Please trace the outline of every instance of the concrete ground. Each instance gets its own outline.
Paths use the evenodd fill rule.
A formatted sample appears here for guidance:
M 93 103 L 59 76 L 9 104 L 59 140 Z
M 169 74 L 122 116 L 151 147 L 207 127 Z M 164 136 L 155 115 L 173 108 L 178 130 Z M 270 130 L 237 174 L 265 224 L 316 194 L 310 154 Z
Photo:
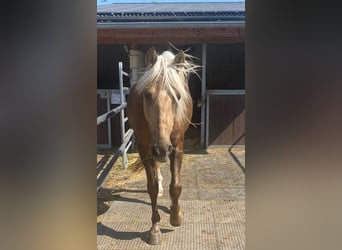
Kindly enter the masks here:
M 195 249 L 245 249 L 245 163 L 244 159 L 245 153 L 244 147 L 237 147 L 230 149 L 225 148 L 185 151 L 181 174 L 183 189 L 180 199 L 180 204 L 183 214 L 183 224 L 179 227 L 174 227 L 169 224 L 169 202 L 168 188 L 170 180 L 170 172 L 167 164 L 163 164 L 161 168 L 163 177 L 164 196 L 158 198 L 158 205 L 161 218 L 160 227 L 162 232 L 161 245 L 153 246 L 146 244 L 147 233 L 151 226 L 151 210 L 150 201 L 147 191 L 144 171 L 140 172 L 135 179 L 126 183 L 119 188 L 115 188 L 114 184 L 112 192 L 112 202 L 105 212 L 98 217 L 97 230 L 97 239 L 98 249 Z

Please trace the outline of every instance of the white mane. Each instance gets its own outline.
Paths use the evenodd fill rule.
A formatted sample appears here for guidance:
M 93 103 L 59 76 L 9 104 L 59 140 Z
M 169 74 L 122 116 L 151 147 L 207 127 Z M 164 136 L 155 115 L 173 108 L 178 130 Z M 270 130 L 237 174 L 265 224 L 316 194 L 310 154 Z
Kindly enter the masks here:
M 158 55 L 157 59 L 153 66 L 146 68 L 143 74 L 135 86 L 137 93 L 141 95 L 145 89 L 149 88 L 152 84 L 161 84 L 160 89 L 164 89 L 171 93 L 177 104 L 177 108 L 176 115 L 175 119 L 179 122 L 184 122 L 186 115 L 186 108 L 188 104 L 192 102 L 191 96 L 186 87 L 187 81 L 190 73 L 196 73 L 196 69 L 200 66 L 195 65 L 192 61 L 190 55 L 185 54 L 185 60 L 183 63 L 177 64 L 174 63 L 175 55 L 169 51 L 165 51 L 160 55 Z

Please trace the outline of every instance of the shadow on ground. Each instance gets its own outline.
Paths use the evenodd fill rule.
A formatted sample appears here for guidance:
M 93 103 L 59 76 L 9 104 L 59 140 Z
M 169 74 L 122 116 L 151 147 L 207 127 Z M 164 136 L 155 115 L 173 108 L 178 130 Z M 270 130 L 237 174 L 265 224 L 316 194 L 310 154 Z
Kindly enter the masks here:
M 97 225 L 97 229 L 98 235 L 105 235 L 110 237 L 114 239 L 123 240 L 132 240 L 138 238 L 139 238 L 143 241 L 147 242 L 148 231 L 141 232 L 131 231 L 117 231 L 111 228 L 104 225 L 100 222 L 98 222 Z M 168 233 L 174 231 L 174 230 L 169 229 L 165 229 L 161 228 L 161 233 Z

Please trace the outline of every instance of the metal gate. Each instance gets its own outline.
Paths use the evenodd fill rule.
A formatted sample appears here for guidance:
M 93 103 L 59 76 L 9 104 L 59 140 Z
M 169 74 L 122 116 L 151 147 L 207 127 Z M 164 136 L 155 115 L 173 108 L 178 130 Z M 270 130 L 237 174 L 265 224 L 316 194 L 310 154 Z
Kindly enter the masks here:
M 128 162 L 127 156 L 127 152 L 132 144 L 133 132 L 134 131 L 130 128 L 126 130 L 126 123 L 128 119 L 125 114 L 125 108 L 127 107 L 126 96 L 129 92 L 129 88 L 124 86 L 124 77 L 130 78 L 130 76 L 127 72 L 123 71 L 122 62 L 118 62 L 119 74 L 119 89 L 98 90 L 97 93 L 101 94 L 107 98 L 107 112 L 97 117 L 97 126 L 107 121 L 108 125 L 108 148 L 112 147 L 111 138 L 111 118 L 120 113 L 121 145 L 116 151 L 113 156 L 112 160 L 108 163 L 105 168 L 103 163 L 98 167 L 97 171 L 99 175 L 97 179 L 97 191 L 104 181 L 112 167 L 118 158 L 122 155 L 122 163 L 124 168 L 127 168 Z M 112 99 L 117 99 L 119 106 L 113 109 L 110 109 L 110 104 Z

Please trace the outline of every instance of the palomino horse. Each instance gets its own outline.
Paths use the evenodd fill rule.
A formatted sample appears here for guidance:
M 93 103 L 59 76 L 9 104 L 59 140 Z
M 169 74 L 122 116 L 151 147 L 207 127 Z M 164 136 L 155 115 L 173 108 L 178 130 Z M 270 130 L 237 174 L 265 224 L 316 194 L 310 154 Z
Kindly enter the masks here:
M 145 62 L 147 67 L 144 73 L 137 83 L 132 87 L 128 99 L 127 113 L 130 126 L 133 128 L 139 153 L 144 166 L 147 178 L 147 188 L 151 200 L 152 212 L 152 226 L 149 232 L 148 243 L 153 245 L 160 244 L 161 232 L 159 226 L 160 217 L 157 207 L 157 198 L 162 192 L 161 177 L 159 166 L 159 162 L 166 162 L 168 158 L 170 159 L 171 181 L 169 188 L 169 192 L 171 201 L 170 214 L 170 224 L 174 226 L 180 226 L 182 221 L 182 215 L 178 200 L 182 190 L 180 179 L 180 173 L 183 155 L 184 134 L 189 125 L 192 115 L 192 99 L 188 87 L 188 77 L 190 73 L 195 73 L 197 67 L 188 59 L 192 58 L 181 50 L 175 55 L 168 51 L 165 51 L 159 56 L 154 48 L 150 48 L 146 53 Z

